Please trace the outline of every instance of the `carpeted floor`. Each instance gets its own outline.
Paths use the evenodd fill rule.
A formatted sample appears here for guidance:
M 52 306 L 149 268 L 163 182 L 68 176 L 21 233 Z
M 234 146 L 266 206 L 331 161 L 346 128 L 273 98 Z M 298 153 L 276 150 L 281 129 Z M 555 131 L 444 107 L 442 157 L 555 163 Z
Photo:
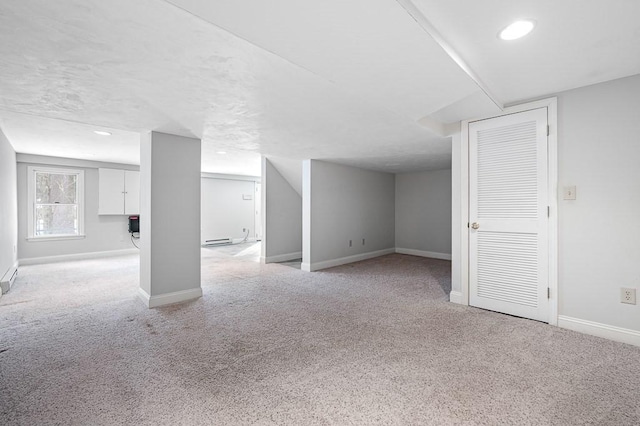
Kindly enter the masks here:
M 203 249 L 203 299 L 150 311 L 137 299 L 138 259 L 134 256 L 23 267 L 12 291 L 0 299 L 0 425 L 112 425 L 339 424 L 425 424 L 640 425 L 640 348 L 575 333 L 536 322 L 448 303 L 451 263 L 397 254 L 315 273 L 304 273 L 292 265 L 259 265 L 255 245 L 219 249 Z

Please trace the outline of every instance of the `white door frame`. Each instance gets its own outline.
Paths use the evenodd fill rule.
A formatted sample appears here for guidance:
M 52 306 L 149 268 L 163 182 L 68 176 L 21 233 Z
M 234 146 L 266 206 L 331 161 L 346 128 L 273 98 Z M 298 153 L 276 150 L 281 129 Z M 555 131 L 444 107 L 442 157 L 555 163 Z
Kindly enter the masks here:
M 558 320 L 558 214 L 557 187 L 558 181 L 557 140 L 557 98 L 554 97 L 506 108 L 502 113 L 478 118 L 461 122 L 460 138 L 454 136 L 453 141 L 452 170 L 453 176 L 453 209 L 452 274 L 452 292 L 450 298 L 452 302 L 469 306 L 469 144 L 468 131 L 469 123 L 510 114 L 546 107 L 548 112 L 549 135 L 548 140 L 548 205 L 550 210 L 549 225 L 549 272 L 548 283 L 550 289 L 549 314 L 549 324 L 557 326 Z

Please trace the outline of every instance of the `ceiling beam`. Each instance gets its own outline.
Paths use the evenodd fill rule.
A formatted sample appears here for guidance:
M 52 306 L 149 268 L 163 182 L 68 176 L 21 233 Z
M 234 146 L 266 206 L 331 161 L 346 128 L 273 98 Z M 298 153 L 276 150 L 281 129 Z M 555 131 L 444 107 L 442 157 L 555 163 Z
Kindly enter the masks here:
M 425 32 L 433 38 L 436 42 L 455 63 L 466 73 L 500 110 L 504 110 L 504 104 L 495 97 L 484 83 L 466 62 L 457 52 L 442 36 L 412 1 L 413 0 L 395 0 L 417 23 Z

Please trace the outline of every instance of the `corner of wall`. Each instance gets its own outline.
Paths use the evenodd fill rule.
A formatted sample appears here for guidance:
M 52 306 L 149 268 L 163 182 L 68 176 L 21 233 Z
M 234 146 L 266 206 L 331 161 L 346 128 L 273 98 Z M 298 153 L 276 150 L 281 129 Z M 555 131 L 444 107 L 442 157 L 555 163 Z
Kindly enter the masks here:
M 0 128 L 0 217 L 2 217 L 0 224 L 0 278 L 8 272 L 17 264 L 18 226 L 17 175 L 17 166 L 16 153 L 7 137 Z

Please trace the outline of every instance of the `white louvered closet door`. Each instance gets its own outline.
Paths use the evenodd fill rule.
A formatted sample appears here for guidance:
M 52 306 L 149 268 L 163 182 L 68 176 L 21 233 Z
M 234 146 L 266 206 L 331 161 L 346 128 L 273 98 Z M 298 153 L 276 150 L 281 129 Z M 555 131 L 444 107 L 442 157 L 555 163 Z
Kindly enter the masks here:
M 548 283 L 548 212 L 547 107 L 535 110 L 469 123 L 470 198 L 469 203 L 470 228 L 469 233 L 469 301 L 471 305 L 486 309 L 547 322 L 549 318 Z

